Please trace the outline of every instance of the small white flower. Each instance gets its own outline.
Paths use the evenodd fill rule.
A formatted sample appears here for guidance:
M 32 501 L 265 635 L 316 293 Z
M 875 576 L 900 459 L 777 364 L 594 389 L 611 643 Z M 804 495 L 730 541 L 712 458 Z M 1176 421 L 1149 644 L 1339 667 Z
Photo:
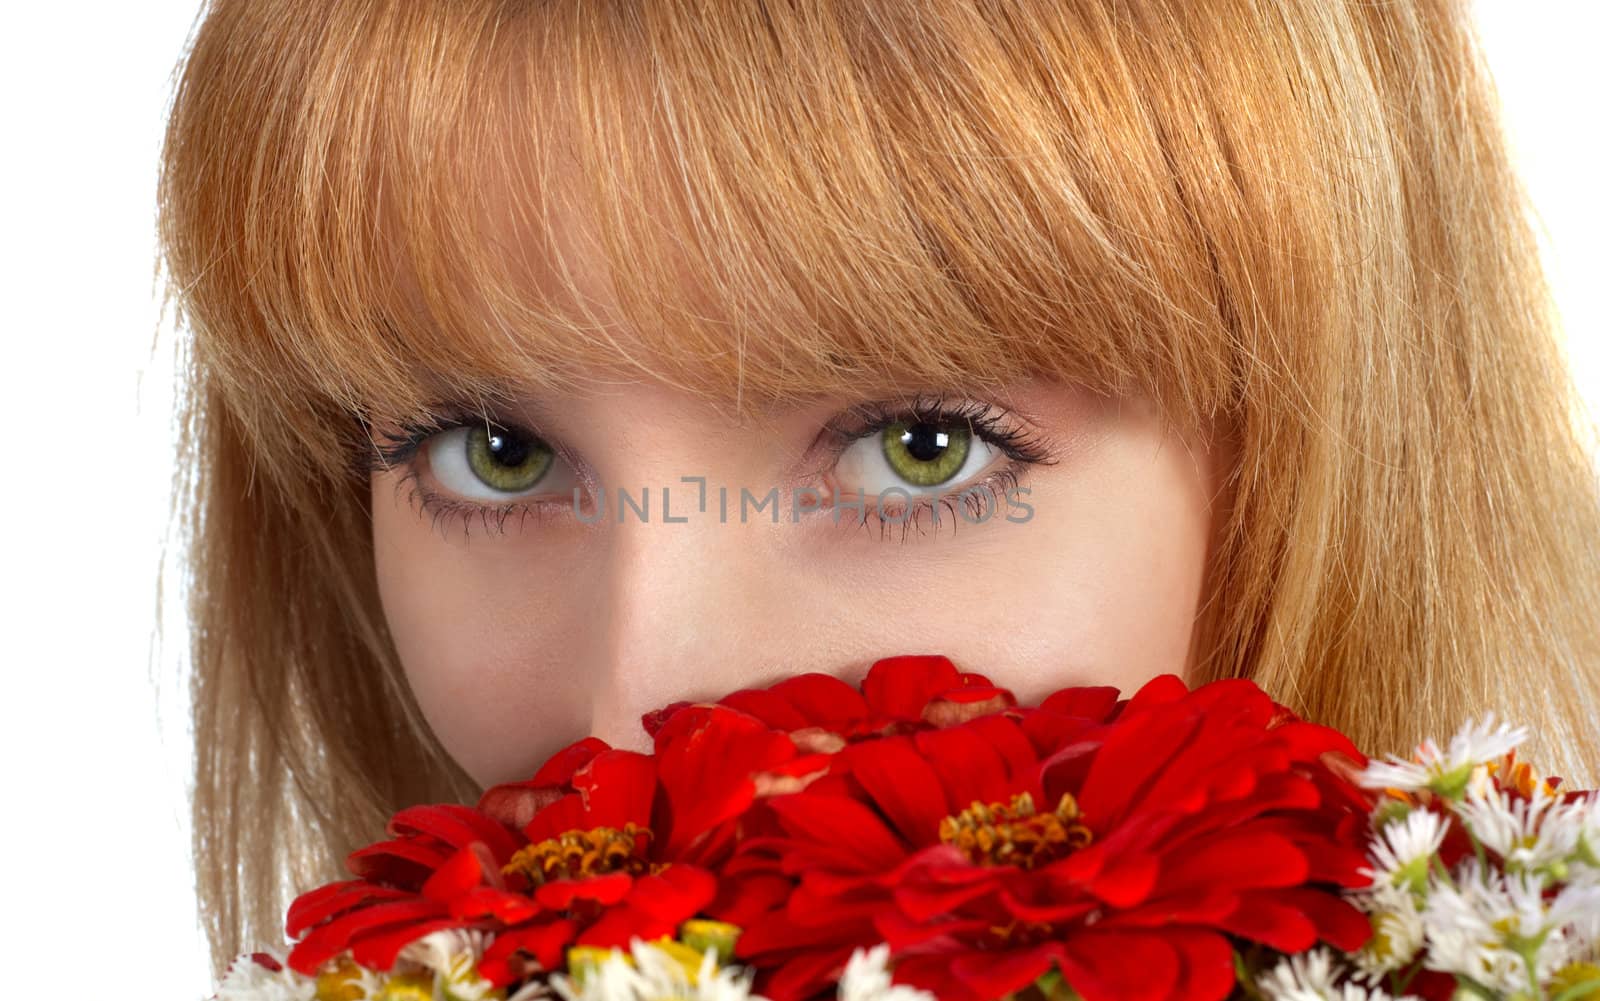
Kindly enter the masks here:
M 1373 866 L 1367 870 L 1375 883 L 1418 889 L 1425 888 L 1429 864 L 1442 843 L 1448 829 L 1448 821 L 1430 809 L 1414 809 L 1402 819 L 1387 823 L 1372 840 L 1370 856 Z
M 273 950 L 261 950 L 277 962 L 282 969 L 275 971 L 254 961 L 250 954 L 241 954 L 234 959 L 219 983 L 215 995 L 216 1001 L 313 1001 L 316 993 L 316 980 L 294 972 L 288 967 L 284 955 Z
M 1469 978 L 1489 989 L 1511 995 L 1523 989 L 1533 977 L 1544 984 L 1563 966 L 1591 958 L 1600 944 L 1600 883 L 1586 878 L 1569 883 L 1547 902 L 1545 882 L 1534 873 L 1485 872 L 1473 859 L 1461 865 L 1453 885 L 1439 880 L 1430 891 L 1423 915 L 1428 943 L 1429 967 Z
M 493 935 L 474 929 L 443 929 L 429 934 L 408 944 L 399 954 L 397 970 L 405 966 L 419 967 L 435 977 L 435 994 L 448 993 L 460 1001 L 482 1001 L 495 991 L 495 986 L 479 975 L 475 969 Z
M 1600 792 L 1590 792 L 1574 802 L 1574 821 L 1579 829 L 1578 846 L 1575 853 L 1577 864 L 1593 872 L 1600 871 Z
M 488 939 L 493 937 L 477 929 L 443 929 L 431 933 L 411 942 L 402 949 L 397 958 L 436 971 L 447 971 L 460 964 L 463 959 L 474 963 L 481 958 Z
M 1483 845 L 1503 858 L 1509 871 L 1542 871 L 1564 866 L 1578 851 L 1584 828 L 1585 803 L 1563 803 L 1560 798 L 1543 792 L 1536 792 L 1532 798 L 1513 797 L 1505 791 L 1490 789 L 1481 792 L 1470 791 L 1465 799 L 1456 806 L 1457 813 Z
M 1358 968 L 1360 977 L 1370 982 L 1410 964 L 1423 945 L 1425 936 L 1418 895 L 1389 883 L 1378 882 L 1368 889 L 1347 895 L 1356 907 L 1369 914 L 1375 934 L 1365 946 L 1350 957 Z
M 1385 761 L 1372 761 L 1360 775 L 1361 784 L 1369 788 L 1417 792 L 1427 789 L 1449 798 L 1456 798 L 1464 791 L 1475 767 L 1503 757 L 1528 737 L 1527 727 L 1512 727 L 1507 724 L 1495 725 L 1493 713 L 1488 713 L 1480 724 L 1469 722 L 1450 740 L 1448 747 L 1442 750 L 1431 737 L 1418 747 L 1412 761 L 1407 761 L 1391 756 Z
M 1437 880 L 1430 890 L 1423 915 L 1427 939 L 1428 967 L 1468 978 L 1494 991 L 1512 991 L 1527 983 L 1526 965 L 1518 952 L 1508 947 L 1507 936 L 1495 924 L 1505 919 L 1504 931 L 1520 933 L 1521 923 L 1515 916 L 1517 907 L 1499 874 L 1485 874 L 1472 861 L 1462 866 L 1454 885 Z M 1542 907 L 1534 925 L 1542 924 Z
M 620 950 L 614 950 L 606 959 L 585 968 L 580 979 L 557 973 L 550 977 L 550 986 L 566 1001 L 767 1001 L 749 990 L 754 973 L 737 967 L 717 968 L 715 953 L 706 953 L 693 979 L 673 957 L 663 950 L 636 938 L 631 945 L 632 964 Z
M 934 995 L 908 986 L 894 985 L 888 967 L 889 946 L 885 943 L 868 950 L 857 948 L 847 964 L 839 986 L 838 1001 L 938 1001 Z
M 1558 953 L 1551 958 L 1552 969 L 1556 969 L 1573 962 L 1600 963 L 1600 873 L 1590 868 L 1561 888 L 1554 899 L 1547 906 L 1548 922 L 1559 929 Z
M 1257 985 L 1266 1001 L 1392 1001 L 1385 991 L 1345 980 L 1346 972 L 1327 948 L 1319 948 L 1310 952 L 1285 957 L 1258 980 Z M 1397 1001 L 1418 1001 L 1407 994 Z

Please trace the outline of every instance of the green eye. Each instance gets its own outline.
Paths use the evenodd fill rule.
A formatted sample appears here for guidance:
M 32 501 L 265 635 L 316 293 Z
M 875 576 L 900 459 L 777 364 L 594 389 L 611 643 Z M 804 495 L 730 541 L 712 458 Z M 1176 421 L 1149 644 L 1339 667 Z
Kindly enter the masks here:
M 542 479 L 552 464 L 553 453 L 549 446 L 539 439 L 506 429 L 474 425 L 468 429 L 464 445 L 467 464 L 473 475 L 485 485 L 496 491 L 507 493 L 518 493 L 528 491 Z
M 882 435 L 884 457 L 892 471 L 907 482 L 922 487 L 935 486 L 947 482 L 963 469 L 970 449 L 972 434 L 969 426 L 923 421 L 898 421 L 884 428 Z

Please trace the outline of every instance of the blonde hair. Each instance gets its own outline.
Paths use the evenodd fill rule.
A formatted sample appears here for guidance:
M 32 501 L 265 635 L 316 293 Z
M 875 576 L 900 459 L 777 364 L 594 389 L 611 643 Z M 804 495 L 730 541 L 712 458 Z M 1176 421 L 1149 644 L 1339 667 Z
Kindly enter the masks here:
M 363 450 L 372 418 L 427 414 L 444 399 L 491 407 L 513 391 L 568 387 L 593 371 L 648 376 L 744 409 L 754 400 L 909 381 L 990 389 L 1027 374 L 1151 396 L 1175 429 L 1222 422 L 1238 445 L 1227 525 L 1217 544 L 1198 679 L 1249 675 L 1297 711 L 1345 729 L 1372 752 L 1400 751 L 1487 709 L 1537 725 L 1536 760 L 1591 782 L 1600 655 L 1600 502 L 1529 226 L 1464 0 L 1328 3 L 1323 0 L 904 0 L 799 4 L 554 3 L 501 0 L 212 0 L 183 65 L 168 126 L 159 198 L 163 257 L 188 342 L 182 523 L 190 543 L 196 846 L 201 904 L 217 967 L 250 944 L 277 940 L 290 894 L 340 875 L 342 853 L 377 837 L 389 812 L 409 802 L 471 798 L 479 791 L 430 736 L 399 670 L 376 595 Z M 588 309 L 554 233 L 552 205 L 590 213 L 630 337 Z

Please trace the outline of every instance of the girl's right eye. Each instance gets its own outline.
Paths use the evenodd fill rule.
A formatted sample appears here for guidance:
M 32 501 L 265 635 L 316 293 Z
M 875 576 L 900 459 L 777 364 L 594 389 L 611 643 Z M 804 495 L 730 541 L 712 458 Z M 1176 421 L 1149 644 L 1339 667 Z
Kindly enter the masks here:
M 580 482 L 569 464 L 543 439 L 512 427 L 478 423 L 446 429 L 428 437 L 422 444 L 429 472 L 439 486 L 460 498 L 494 503 L 536 496 L 560 495 L 570 497 Z

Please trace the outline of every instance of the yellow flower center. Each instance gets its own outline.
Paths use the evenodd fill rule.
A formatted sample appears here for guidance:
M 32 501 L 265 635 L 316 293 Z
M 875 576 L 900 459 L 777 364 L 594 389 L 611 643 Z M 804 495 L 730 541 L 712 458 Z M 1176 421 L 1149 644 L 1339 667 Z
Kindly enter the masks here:
M 1548 991 L 1551 997 L 1569 998 L 1573 1001 L 1593 1001 L 1600 998 L 1600 964 L 1589 962 L 1575 962 L 1557 971 L 1554 975 Z
M 362 1001 L 368 993 L 363 972 L 347 954 L 331 961 L 316 975 L 314 1001 Z
M 379 997 L 381 1001 L 434 1001 L 434 977 L 429 973 L 392 976 L 387 980 Z
M 939 834 L 942 843 L 957 847 L 976 865 L 1014 865 L 1024 869 L 1033 869 L 1057 860 L 1089 845 L 1093 838 L 1092 831 L 1081 822 L 1077 804 L 1071 794 L 1064 794 L 1053 811 L 1040 814 L 1036 809 L 1030 793 L 1015 794 L 1008 804 L 985 804 L 974 802 L 970 808 L 941 820 Z
M 530 844 L 518 850 L 501 870 L 503 875 L 523 874 L 536 886 L 556 880 L 583 878 L 621 872 L 641 876 L 654 870 L 647 858 L 651 835 L 649 829 L 630 822 L 620 829 L 605 827 L 569 831 L 557 837 Z

